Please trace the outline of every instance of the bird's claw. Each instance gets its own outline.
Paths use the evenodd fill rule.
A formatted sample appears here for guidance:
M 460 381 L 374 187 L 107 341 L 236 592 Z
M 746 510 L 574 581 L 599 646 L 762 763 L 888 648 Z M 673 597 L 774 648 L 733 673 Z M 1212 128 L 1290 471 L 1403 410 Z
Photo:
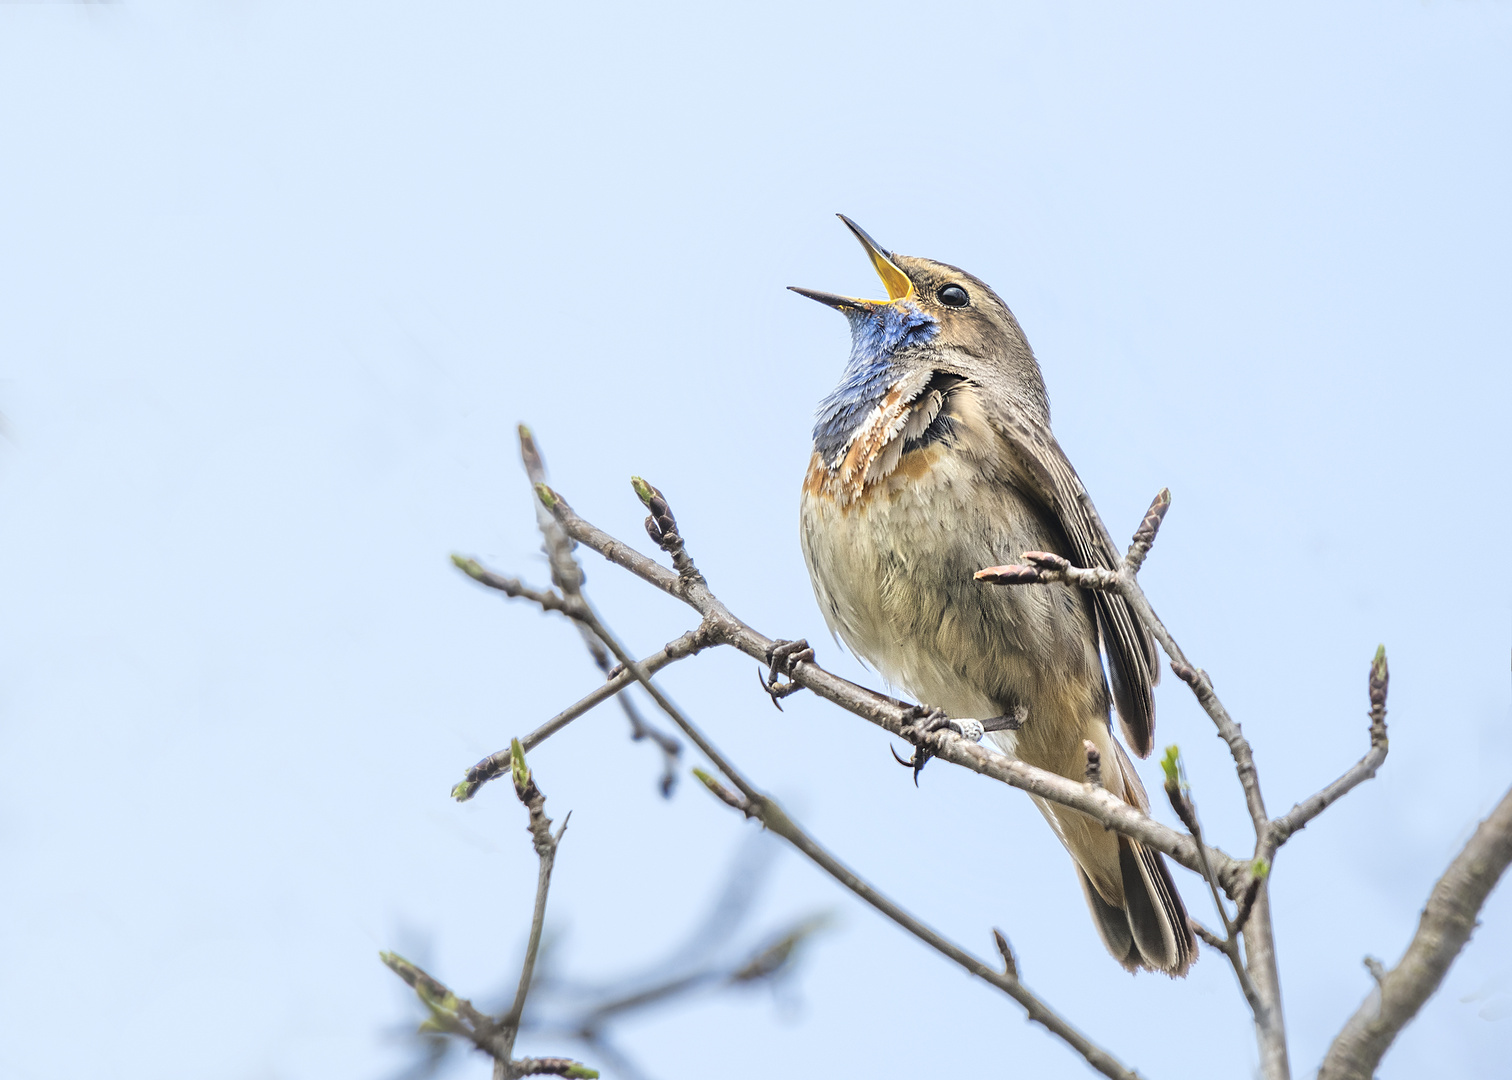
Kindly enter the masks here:
M 981 740 L 987 729 L 982 722 L 971 718 L 951 719 L 943 710 L 922 705 L 915 707 L 916 720 L 910 725 L 906 735 L 914 744 L 914 751 L 910 760 L 904 760 L 892 749 L 893 756 L 898 763 L 913 769 L 915 786 L 918 786 L 918 776 L 929 759 L 934 755 L 924 741 L 924 736 L 947 729 L 974 743 Z
M 780 699 L 802 688 L 800 684 L 793 681 L 791 677 L 798 663 L 814 661 L 815 654 L 804 639 L 793 641 L 777 641 L 767 650 L 768 672 L 758 674 L 759 680 L 775 706 L 781 711 Z M 786 682 L 781 681 L 784 675 L 788 677 Z

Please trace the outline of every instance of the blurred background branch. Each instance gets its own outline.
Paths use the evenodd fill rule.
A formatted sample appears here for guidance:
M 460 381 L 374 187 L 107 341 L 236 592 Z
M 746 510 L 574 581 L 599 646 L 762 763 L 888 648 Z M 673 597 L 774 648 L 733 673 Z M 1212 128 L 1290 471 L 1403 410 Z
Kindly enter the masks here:
M 774 922 L 761 918 L 761 894 L 769 884 L 781 846 L 769 834 L 757 833 L 746 836 L 736 847 L 716 896 L 681 940 L 663 955 L 621 975 L 579 976 L 568 971 L 562 936 L 547 932 L 542 939 L 531 990 L 518 1028 L 521 1036 L 541 1045 L 576 1045 L 584 1058 L 604 1068 L 609 1076 L 643 1080 L 655 1072 L 655 1062 L 643 1067 L 622 1047 L 622 1035 L 662 1010 L 695 1007 L 713 998 L 765 988 L 787 1012 L 797 1007 L 795 980 L 812 939 L 834 922 L 828 911 L 813 911 Z M 462 1063 L 466 1048 L 426 1024 L 431 1016 L 422 999 L 416 1018 L 420 1025 L 395 1032 L 409 1047 L 410 1059 L 389 1080 L 429 1080 L 445 1076 Z M 502 1012 L 514 991 L 503 987 L 482 999 L 491 1011 Z

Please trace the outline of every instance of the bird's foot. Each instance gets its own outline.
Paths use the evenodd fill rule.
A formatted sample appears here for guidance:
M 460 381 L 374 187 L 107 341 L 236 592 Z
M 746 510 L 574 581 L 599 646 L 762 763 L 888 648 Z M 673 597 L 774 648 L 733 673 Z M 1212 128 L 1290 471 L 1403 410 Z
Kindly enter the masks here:
M 795 641 L 777 641 L 767 650 L 768 671 L 758 674 L 759 680 L 775 706 L 781 711 L 780 699 L 802 688 L 800 684 L 793 681 L 791 677 L 798 663 L 814 661 L 814 651 L 803 638 Z M 781 681 L 785 674 L 788 678 L 786 682 Z
M 914 745 L 914 752 L 910 760 L 904 760 L 892 751 L 894 757 L 900 764 L 913 768 L 915 785 L 918 785 L 918 776 L 929 759 L 934 755 L 923 740 L 925 736 L 943 730 L 950 730 L 974 743 L 979 742 L 987 730 L 1002 730 L 1006 728 L 987 726 L 1006 719 L 1001 717 L 985 722 L 970 718 L 951 718 L 941 709 L 921 705 L 915 707 L 916 720 L 905 730 L 905 735 Z

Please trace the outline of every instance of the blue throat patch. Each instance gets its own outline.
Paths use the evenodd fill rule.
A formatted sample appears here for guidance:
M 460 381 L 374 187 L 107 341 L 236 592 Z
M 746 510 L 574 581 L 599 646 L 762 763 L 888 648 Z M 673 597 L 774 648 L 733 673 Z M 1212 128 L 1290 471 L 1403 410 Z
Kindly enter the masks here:
M 854 432 L 883 398 L 896 379 L 892 356 L 901 348 L 927 342 L 939 332 L 939 324 L 911 303 L 903 301 L 884 304 L 871 311 L 845 310 L 852 332 L 852 350 L 840 383 L 819 405 L 813 435 L 816 448 L 827 465 L 833 465 Z

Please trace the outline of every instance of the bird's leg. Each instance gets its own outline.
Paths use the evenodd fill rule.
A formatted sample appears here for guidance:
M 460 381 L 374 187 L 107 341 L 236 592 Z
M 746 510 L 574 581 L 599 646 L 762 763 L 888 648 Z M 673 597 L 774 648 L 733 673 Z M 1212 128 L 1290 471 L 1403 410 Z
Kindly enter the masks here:
M 781 711 L 780 699 L 802 688 L 800 684 L 792 681 L 791 676 L 798 663 L 814 660 L 815 654 L 804 639 L 793 641 L 776 641 L 767 651 L 769 670 L 759 676 L 760 683 L 771 698 L 774 705 Z M 781 682 L 782 674 L 790 677 L 786 683 Z
M 1028 717 L 1027 707 L 1022 704 L 1016 704 L 1008 713 L 982 721 L 984 732 L 1009 731 L 1017 731 L 1022 728 Z
M 922 741 L 924 736 L 947 728 L 974 743 L 979 742 L 988 732 L 1020 730 L 1027 716 L 1027 709 L 1022 705 L 1015 705 L 1010 713 L 982 720 L 967 718 L 951 718 L 941 709 L 920 705 L 914 709 L 917 719 L 904 734 L 915 744 L 912 758 L 906 761 L 892 751 L 894 758 L 902 765 L 913 768 L 916 787 L 919 773 L 933 754 Z
M 949 729 L 973 742 L 979 742 L 985 731 L 983 723 L 974 719 L 966 718 L 952 719 L 941 709 L 923 705 L 914 706 L 914 713 L 917 718 L 903 733 L 915 745 L 912 757 L 906 761 L 892 751 L 894 758 L 901 764 L 913 768 L 915 786 L 918 786 L 918 777 L 924 766 L 933 754 L 924 741 L 925 736 L 941 730 Z

